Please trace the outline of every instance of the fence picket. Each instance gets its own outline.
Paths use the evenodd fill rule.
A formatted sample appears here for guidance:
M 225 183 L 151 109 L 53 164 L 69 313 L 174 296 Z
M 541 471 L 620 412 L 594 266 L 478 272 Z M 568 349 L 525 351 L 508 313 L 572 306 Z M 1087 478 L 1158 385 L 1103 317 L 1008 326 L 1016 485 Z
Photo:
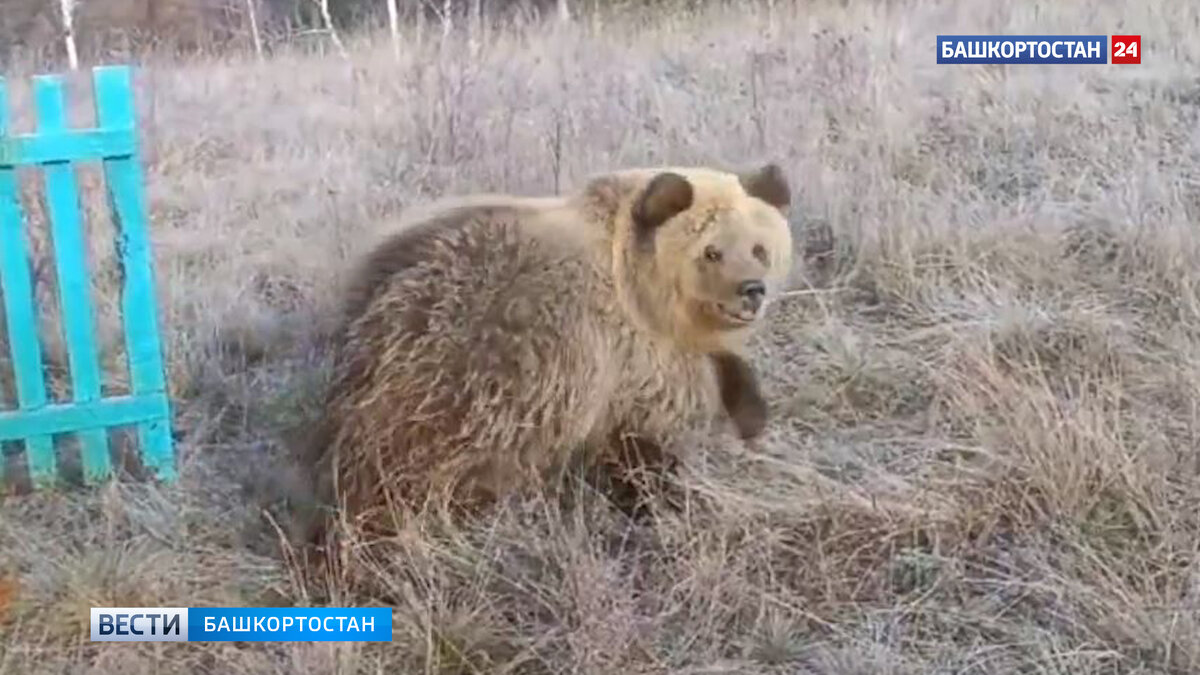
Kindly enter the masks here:
M 68 352 L 73 398 L 75 403 L 90 403 L 100 398 L 102 384 L 95 333 L 86 240 L 81 222 L 74 165 L 66 161 L 43 163 L 48 208 L 51 224 L 65 339 Z M 65 106 L 61 77 L 55 76 L 42 76 L 34 79 L 39 132 L 55 133 L 67 130 Z M 107 433 L 102 427 L 78 431 L 85 482 L 93 482 L 105 478 L 111 470 Z
M 18 401 L 18 409 L 23 412 L 34 411 L 46 405 L 47 395 L 43 372 L 41 347 L 38 337 L 38 320 L 26 244 L 24 221 L 15 167 L 16 162 L 6 140 L 9 134 L 7 90 L 4 81 L 0 78 L 0 285 L 3 291 L 7 334 Z M 56 459 L 52 436 L 43 434 L 35 423 L 27 423 L 22 426 L 26 459 L 31 481 L 35 487 L 44 487 L 55 481 Z
M 168 402 L 157 318 L 157 299 L 154 292 L 152 263 L 145 219 L 142 170 L 135 155 L 119 157 L 106 157 L 103 161 L 113 213 L 120 231 L 120 248 L 125 274 L 122 302 L 126 343 L 133 395 L 155 397 L 160 403 L 162 415 L 160 419 L 139 424 L 138 431 L 144 464 L 166 481 L 175 478 Z M 93 71 L 97 120 L 100 126 L 136 132 L 130 71 L 127 67 L 101 67 Z

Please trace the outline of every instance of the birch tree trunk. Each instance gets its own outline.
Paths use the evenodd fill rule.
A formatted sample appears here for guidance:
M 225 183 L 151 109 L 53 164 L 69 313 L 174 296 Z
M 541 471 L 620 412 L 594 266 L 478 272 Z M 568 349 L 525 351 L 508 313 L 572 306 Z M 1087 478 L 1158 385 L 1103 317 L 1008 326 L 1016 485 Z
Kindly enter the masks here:
M 61 15 L 64 31 L 64 39 L 70 70 L 78 70 L 78 58 L 77 49 L 74 31 L 74 23 L 73 19 L 77 0 L 60 0 L 60 7 Z
M 263 51 L 261 37 L 258 24 L 256 6 L 257 0 L 245 0 L 249 17 L 251 32 L 256 54 L 260 62 L 263 58 Z
M 442 37 L 443 43 L 448 38 L 453 28 L 452 18 L 453 6 L 452 0 L 443 0 L 443 4 L 441 16 L 442 24 Z
M 344 59 L 348 59 L 348 55 L 332 21 L 329 6 L 328 0 L 313 0 L 320 10 L 325 29 L 329 34 L 331 40 L 340 54 Z
M 415 0 L 416 16 L 416 43 L 419 50 L 422 46 L 425 33 L 426 15 L 426 5 L 424 0 Z
M 396 0 L 385 0 L 387 8 L 394 58 L 399 62 L 400 56 L 399 15 Z
M 472 28 L 472 41 L 477 45 L 482 42 L 483 36 L 483 9 L 482 0 L 472 0 L 470 9 Z

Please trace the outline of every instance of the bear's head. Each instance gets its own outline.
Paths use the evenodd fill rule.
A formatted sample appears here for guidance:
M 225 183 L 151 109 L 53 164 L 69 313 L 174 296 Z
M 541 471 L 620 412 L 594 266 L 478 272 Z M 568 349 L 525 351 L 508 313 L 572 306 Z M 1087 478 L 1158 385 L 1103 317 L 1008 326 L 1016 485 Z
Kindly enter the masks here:
M 740 343 L 761 320 L 769 303 L 782 291 L 792 264 L 792 239 L 786 216 L 790 201 L 790 189 L 780 167 L 772 164 L 742 175 L 697 168 L 643 171 L 627 174 L 626 211 L 618 217 L 614 233 L 615 275 L 619 291 L 645 324 L 703 351 L 719 351 Z

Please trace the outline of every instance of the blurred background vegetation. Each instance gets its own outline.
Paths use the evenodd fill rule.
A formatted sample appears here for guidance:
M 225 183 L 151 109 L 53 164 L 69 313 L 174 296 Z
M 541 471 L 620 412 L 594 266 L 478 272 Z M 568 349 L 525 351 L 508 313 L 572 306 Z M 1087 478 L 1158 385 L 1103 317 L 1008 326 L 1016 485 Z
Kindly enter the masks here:
M 74 29 L 81 62 L 124 60 L 151 54 L 185 56 L 254 48 L 251 14 L 253 10 L 264 52 L 281 45 L 320 41 L 327 32 L 320 0 L 75 0 Z M 467 16 L 495 24 L 530 23 L 557 16 L 565 8 L 573 15 L 589 15 L 602 8 L 607 12 L 664 4 L 680 10 L 701 4 L 701 0 L 395 0 L 399 22 L 410 27 L 423 22 L 440 30 L 448 13 L 452 24 Z M 0 0 L 0 68 L 22 65 L 56 66 L 66 63 L 61 0 Z M 388 26 L 387 0 L 324 0 L 335 31 L 347 32 Z

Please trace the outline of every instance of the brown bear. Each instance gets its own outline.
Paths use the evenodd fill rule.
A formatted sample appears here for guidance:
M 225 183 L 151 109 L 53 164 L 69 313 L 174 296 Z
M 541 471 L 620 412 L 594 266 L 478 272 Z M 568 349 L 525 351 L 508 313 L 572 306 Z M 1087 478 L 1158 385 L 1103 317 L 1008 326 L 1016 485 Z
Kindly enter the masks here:
M 331 385 L 319 430 L 311 439 L 309 460 L 317 467 L 317 497 L 338 504 L 348 521 L 372 530 L 392 531 L 394 506 L 474 508 L 537 484 L 570 466 L 597 462 L 630 437 L 653 449 L 684 428 L 719 420 L 724 409 L 743 439 L 759 435 L 766 422 L 766 407 L 745 354 L 746 343 L 786 280 L 792 263 L 792 238 L 785 214 L 791 198 L 786 178 L 775 164 L 740 175 L 706 168 L 634 169 L 592 177 L 578 194 L 554 199 L 483 195 L 440 207 L 386 238 L 359 264 L 345 299 Z M 307 532 L 318 538 L 322 525 Z

